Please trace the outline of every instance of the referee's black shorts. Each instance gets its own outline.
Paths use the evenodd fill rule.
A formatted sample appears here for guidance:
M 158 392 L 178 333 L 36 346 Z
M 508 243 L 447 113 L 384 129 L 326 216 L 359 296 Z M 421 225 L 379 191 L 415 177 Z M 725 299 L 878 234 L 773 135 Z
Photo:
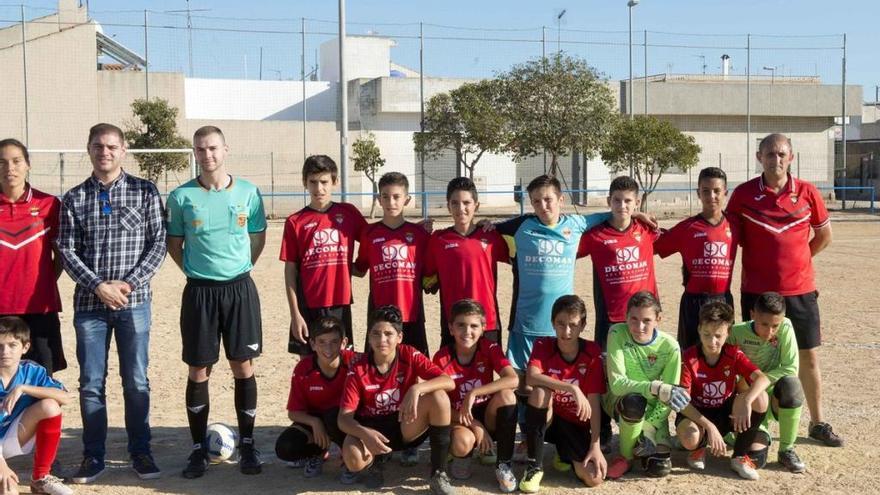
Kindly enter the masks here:
M 818 304 L 818 290 L 801 295 L 783 296 L 786 304 L 786 316 L 792 323 L 799 350 L 811 349 L 821 346 L 820 316 Z M 741 293 L 741 303 L 743 314 L 743 319 L 747 318 L 760 294 Z
M 729 292 L 720 294 L 698 293 L 694 293 L 684 292 L 680 301 L 677 338 L 681 349 L 684 350 L 692 346 L 700 343 L 698 332 L 699 322 L 699 312 L 702 306 L 710 302 L 718 301 L 727 303 L 732 307 L 734 306 L 733 295 Z
M 249 273 L 228 281 L 218 281 L 188 278 L 183 292 L 180 323 L 183 346 L 182 353 L 183 362 L 191 366 L 207 366 L 218 362 L 221 339 L 228 361 L 244 361 L 260 356 L 262 349 L 262 337 L 260 303 L 256 287 Z

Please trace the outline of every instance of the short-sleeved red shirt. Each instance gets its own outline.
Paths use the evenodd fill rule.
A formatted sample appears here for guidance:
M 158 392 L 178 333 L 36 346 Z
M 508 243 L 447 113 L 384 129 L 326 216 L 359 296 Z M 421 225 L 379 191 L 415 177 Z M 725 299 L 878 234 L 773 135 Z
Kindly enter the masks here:
M 433 355 L 433 362 L 446 374 L 453 378 L 457 387 L 448 393 L 453 409 L 460 409 L 465 395 L 470 391 L 494 381 L 493 373 L 500 374 L 501 370 L 511 364 L 505 356 L 501 346 L 484 338 L 480 338 L 477 343 L 477 348 L 472 358 L 468 364 L 462 364 L 459 360 L 455 350 L 455 344 L 444 346 Z M 488 396 L 476 397 L 475 405 L 490 400 Z
M 440 376 L 444 373 L 427 357 L 411 346 L 401 343 L 397 348 L 397 356 L 387 372 L 382 374 L 377 370 L 370 353 L 366 353 L 353 362 L 345 381 L 340 406 L 340 410 L 355 411 L 357 416 L 371 417 L 382 416 L 398 412 L 402 401 L 409 389 L 421 379 L 426 381 Z
M 433 233 L 428 244 L 428 253 L 425 264 L 425 277 L 438 276 L 442 310 L 448 320 L 450 316 L 452 304 L 466 298 L 474 299 L 482 305 L 486 313 L 486 330 L 496 330 L 500 328 L 497 311 L 496 288 L 498 262 L 509 262 L 508 246 L 497 232 L 485 232 L 478 228 L 465 237 L 450 227 Z
M 540 370 L 542 374 L 557 380 L 577 385 L 585 396 L 591 394 L 602 394 L 606 392 L 606 383 L 600 347 L 595 342 L 579 339 L 579 351 L 575 359 L 571 362 L 566 361 L 557 347 L 557 339 L 552 337 L 542 337 L 535 341 L 528 364 L 529 367 L 534 367 Z M 570 394 L 553 391 L 553 412 L 568 421 L 578 423 L 577 406 Z
M 339 407 L 340 397 L 342 393 L 345 380 L 351 364 L 358 356 L 355 352 L 348 350 L 342 350 L 340 354 L 340 365 L 334 376 L 328 377 L 323 374 L 318 364 L 314 354 L 303 357 L 296 366 L 292 375 L 287 406 L 287 411 L 301 411 L 316 415 Z
M 730 289 L 737 246 L 737 241 L 729 223 L 724 216 L 718 225 L 713 225 L 700 215 L 696 215 L 680 222 L 671 229 L 662 233 L 654 244 L 655 253 L 664 258 L 677 252 L 681 254 L 684 271 L 684 283 L 686 292 L 694 294 L 719 294 L 728 292 Z
M 369 272 L 370 284 L 370 298 L 373 306 L 394 305 L 400 309 L 404 322 L 419 321 L 422 317 L 422 279 L 429 235 L 422 227 L 410 222 L 406 222 L 394 229 L 388 227 L 381 222 L 367 225 L 362 234 L 356 264 L 358 271 Z
M 757 294 L 773 290 L 784 296 L 802 295 L 816 290 L 811 252 L 809 246 L 811 230 L 823 227 L 831 221 L 828 212 L 817 188 L 812 184 L 789 175 L 786 186 L 777 194 L 765 186 L 762 175 L 740 185 L 733 192 L 727 206 L 728 217 L 737 229 L 739 242 L 742 247 L 742 292 Z
M 354 243 L 360 236 L 367 224 L 360 212 L 352 204 L 342 203 L 332 203 L 324 213 L 307 207 L 289 216 L 285 223 L 280 254 L 281 261 L 297 263 L 298 267 L 299 279 L 307 308 L 320 308 L 351 304 L 351 273 L 350 268 L 354 253 Z
M 721 407 L 736 391 L 736 385 L 737 375 L 743 378 L 751 384 L 751 375 L 758 369 L 737 346 L 728 344 L 724 345 L 718 362 L 713 367 L 707 363 L 703 354 L 701 346 L 698 344 L 685 350 L 682 356 L 682 369 L 680 381 L 680 385 L 687 390 L 691 397 L 692 404 L 696 407 L 707 409 Z
M 18 201 L 12 202 L 0 192 L 0 288 L 0 314 L 40 314 L 61 311 L 62 307 L 57 285 L 53 260 L 53 242 L 58 235 L 60 202 L 56 197 L 37 190 L 28 185 L 24 194 Z
M 649 291 L 658 297 L 653 258 L 654 254 L 653 244 L 660 233 L 634 220 L 623 232 L 615 228 L 607 222 L 584 233 L 580 241 L 577 257 L 591 256 L 594 269 L 594 278 L 598 279 L 600 289 L 610 323 L 626 321 L 626 305 L 631 296 L 640 291 Z

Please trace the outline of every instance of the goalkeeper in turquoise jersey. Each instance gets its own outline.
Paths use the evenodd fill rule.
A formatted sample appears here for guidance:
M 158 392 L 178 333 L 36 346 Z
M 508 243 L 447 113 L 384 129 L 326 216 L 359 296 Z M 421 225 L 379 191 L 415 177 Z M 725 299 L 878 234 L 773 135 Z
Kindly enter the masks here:
M 771 384 L 767 389 L 771 406 L 765 419 L 764 427 L 770 419 L 775 418 L 779 423 L 779 441 L 778 462 L 795 474 L 804 472 L 806 467 L 793 448 L 797 435 L 804 398 L 802 387 L 798 377 L 799 365 L 798 350 L 792 322 L 784 316 L 786 309 L 784 297 L 774 292 L 765 292 L 758 297 L 751 311 L 751 320 L 732 326 L 728 342 L 737 345 L 746 355 L 769 379 Z M 762 459 L 757 459 L 759 466 L 766 463 L 766 456 Z
M 642 458 L 644 469 L 649 476 L 660 477 L 668 475 L 671 470 L 668 417 L 671 411 L 681 411 L 691 400 L 685 390 L 678 386 L 681 370 L 681 353 L 676 339 L 658 329 L 661 318 L 661 307 L 657 298 L 649 292 L 643 291 L 632 295 L 627 304 L 626 323 L 615 324 L 610 329 L 607 344 L 606 373 L 610 390 L 604 398 L 604 409 L 618 421 L 620 454 L 608 464 L 607 477 L 611 479 L 619 478 L 629 471 L 635 456 Z

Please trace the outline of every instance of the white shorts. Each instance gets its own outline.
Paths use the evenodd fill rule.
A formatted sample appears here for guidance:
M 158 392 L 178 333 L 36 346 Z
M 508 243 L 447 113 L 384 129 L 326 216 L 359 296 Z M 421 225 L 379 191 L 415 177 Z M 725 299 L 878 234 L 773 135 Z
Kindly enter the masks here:
M 21 416 L 19 415 L 10 425 L 0 444 L 0 455 L 5 459 L 9 459 L 17 456 L 29 454 L 33 451 L 36 435 L 33 435 L 24 445 L 20 445 L 18 432 L 20 427 Z

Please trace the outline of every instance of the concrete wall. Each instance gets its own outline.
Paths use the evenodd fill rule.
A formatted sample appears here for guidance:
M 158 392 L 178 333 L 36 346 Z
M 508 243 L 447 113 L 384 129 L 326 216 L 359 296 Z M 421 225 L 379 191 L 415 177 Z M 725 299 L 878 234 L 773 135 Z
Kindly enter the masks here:
M 189 118 L 204 119 L 256 120 L 302 120 L 303 102 L 303 85 L 301 81 L 272 81 L 216 79 L 192 79 L 188 78 L 184 81 L 186 114 Z M 336 121 L 338 117 L 338 84 L 324 81 L 307 81 L 305 85 L 307 120 L 312 121 Z

